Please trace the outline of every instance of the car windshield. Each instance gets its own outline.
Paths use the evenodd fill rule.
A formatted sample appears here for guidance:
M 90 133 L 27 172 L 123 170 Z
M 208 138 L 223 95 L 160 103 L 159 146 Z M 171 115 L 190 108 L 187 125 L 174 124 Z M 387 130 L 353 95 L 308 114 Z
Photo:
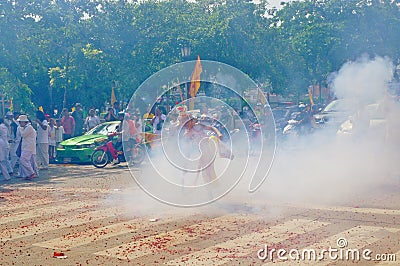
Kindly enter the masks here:
M 97 126 L 86 133 L 84 134 L 87 135 L 107 135 L 109 134 L 117 131 L 117 126 L 120 124 L 118 123 L 104 123 Z
M 331 102 L 324 108 L 323 112 L 331 112 L 346 111 L 350 109 L 351 109 L 352 103 L 353 102 L 346 100 L 343 99 L 339 100 L 335 100 Z

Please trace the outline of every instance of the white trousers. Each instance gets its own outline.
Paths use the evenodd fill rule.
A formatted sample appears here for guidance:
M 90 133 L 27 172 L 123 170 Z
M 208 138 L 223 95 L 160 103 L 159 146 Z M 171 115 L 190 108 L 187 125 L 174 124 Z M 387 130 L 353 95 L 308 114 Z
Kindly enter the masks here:
M 0 161 L 0 170 L 2 173 L 5 179 L 8 180 L 11 178 L 9 174 L 9 172 L 7 168 L 7 166 L 6 166 L 8 161 L 6 160 L 2 161 Z
M 38 166 L 42 166 L 46 168 L 48 167 L 49 163 L 49 147 L 48 143 L 37 143 L 37 162 Z
M 24 177 L 28 177 L 32 175 L 32 174 L 36 174 L 38 177 L 38 169 L 36 161 L 36 155 L 28 151 L 22 151 L 20 159 L 20 166 L 19 170 L 20 176 Z

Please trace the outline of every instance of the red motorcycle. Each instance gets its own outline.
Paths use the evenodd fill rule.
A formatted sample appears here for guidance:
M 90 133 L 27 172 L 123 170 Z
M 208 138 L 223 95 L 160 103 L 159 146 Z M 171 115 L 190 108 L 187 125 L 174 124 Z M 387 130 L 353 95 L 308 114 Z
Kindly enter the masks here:
M 94 151 L 91 156 L 91 161 L 94 166 L 98 168 L 104 168 L 108 163 L 115 162 L 124 162 L 128 161 L 128 163 L 132 163 L 134 165 L 138 165 L 144 161 L 145 157 L 145 147 L 143 143 L 129 144 L 125 146 L 131 146 L 124 148 L 128 148 L 125 152 L 119 149 L 115 148 L 114 142 L 113 140 L 117 133 L 114 133 L 109 135 L 107 140 L 104 140 L 98 143 L 101 146 L 96 147 Z

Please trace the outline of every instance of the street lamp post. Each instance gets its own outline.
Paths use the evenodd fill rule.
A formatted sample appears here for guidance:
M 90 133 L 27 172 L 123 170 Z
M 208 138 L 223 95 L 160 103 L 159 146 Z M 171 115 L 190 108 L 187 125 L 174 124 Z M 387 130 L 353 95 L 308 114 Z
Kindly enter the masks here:
M 189 58 L 191 54 L 191 49 L 189 45 L 188 44 L 184 44 L 181 48 L 181 54 L 183 61 L 187 61 Z M 190 98 L 189 91 L 190 87 L 190 83 L 188 82 L 187 81 L 185 85 L 186 89 L 186 99 L 188 99 Z
M 183 61 L 186 61 L 191 54 L 191 49 L 189 45 L 183 45 L 181 48 L 181 55 L 183 59 Z

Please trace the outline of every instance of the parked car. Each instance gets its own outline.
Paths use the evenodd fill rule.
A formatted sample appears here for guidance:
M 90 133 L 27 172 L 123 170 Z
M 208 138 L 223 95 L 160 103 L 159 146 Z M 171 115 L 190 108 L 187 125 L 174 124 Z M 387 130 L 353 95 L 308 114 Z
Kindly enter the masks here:
M 289 107 L 280 107 L 272 109 L 272 112 L 274 117 L 277 133 L 281 134 L 282 133 L 284 128 L 288 123 L 288 122 L 291 118 L 292 113 L 297 112 L 298 110 L 298 106 L 293 106 Z
M 362 109 L 364 110 L 359 110 L 342 123 L 336 134 L 339 140 L 348 140 L 360 137 L 370 137 L 376 141 L 383 141 L 385 137 L 386 129 L 386 121 L 383 110 L 382 106 L 377 103 L 366 105 L 366 107 Z M 358 133 L 354 131 L 356 131 L 357 126 L 362 131 Z
M 95 127 L 83 135 L 72 138 L 64 141 L 60 143 L 57 149 L 56 161 L 62 163 L 91 163 L 91 156 L 96 146 L 94 141 L 106 140 L 108 135 L 117 131 L 117 129 L 121 122 L 119 121 L 112 121 L 103 123 Z
M 355 106 L 356 106 L 354 102 L 348 99 L 339 99 L 331 102 L 320 112 L 314 115 L 315 121 L 319 124 L 323 124 L 327 127 L 334 128 L 335 132 L 341 124 L 348 119 L 349 115 L 353 114 L 355 111 Z

